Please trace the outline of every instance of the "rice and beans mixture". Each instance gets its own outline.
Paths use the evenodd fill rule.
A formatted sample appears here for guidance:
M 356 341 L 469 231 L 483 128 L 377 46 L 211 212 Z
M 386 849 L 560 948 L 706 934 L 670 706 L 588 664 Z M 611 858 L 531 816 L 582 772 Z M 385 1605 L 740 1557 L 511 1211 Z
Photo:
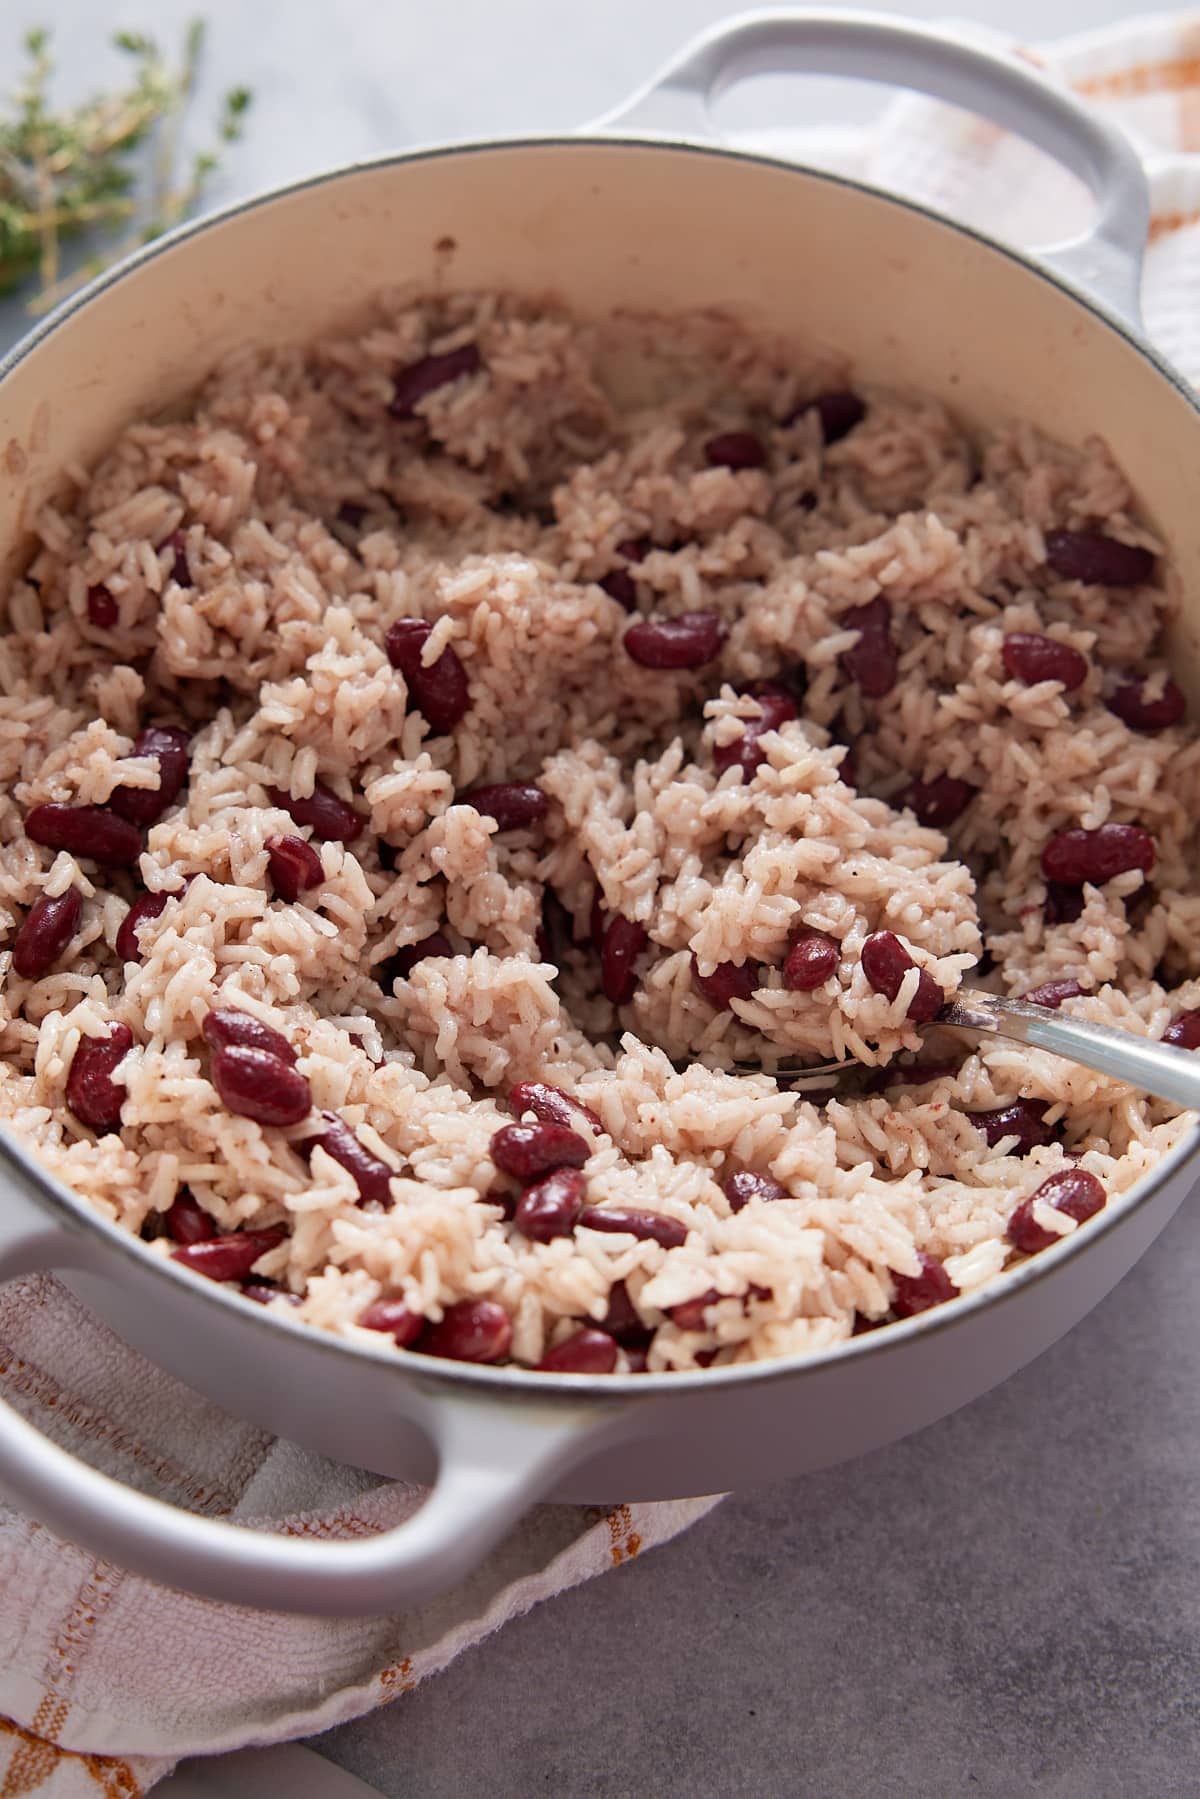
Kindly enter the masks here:
M 36 519 L 36 553 L 12 588 L 0 651 L 0 901 L 5 929 L 0 1115 L 57 1176 L 159 1253 L 320 1328 L 429 1355 L 578 1372 L 683 1369 L 813 1351 L 974 1289 L 1078 1227 L 1149 1170 L 1189 1122 L 1119 1083 L 1014 1044 L 970 1041 L 935 1020 L 963 979 L 1193 1048 L 1200 1044 L 1200 890 L 1191 867 L 1200 755 L 1160 644 L 1172 577 L 1103 444 L 1068 452 L 1017 423 L 976 444 L 929 398 L 852 385 L 850 370 L 707 319 L 583 327 L 549 308 L 462 296 L 383 305 L 366 333 L 315 346 L 239 352 L 180 413 L 137 425 Z M 850 1077 L 798 1098 L 769 1071 L 794 1059 L 854 1058 Z

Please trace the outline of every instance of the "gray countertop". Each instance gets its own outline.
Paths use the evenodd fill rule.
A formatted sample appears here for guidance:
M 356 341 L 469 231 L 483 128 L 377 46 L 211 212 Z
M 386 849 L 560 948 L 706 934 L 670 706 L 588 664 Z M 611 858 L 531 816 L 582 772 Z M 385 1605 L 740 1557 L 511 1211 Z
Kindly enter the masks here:
M 539 1792 L 571 1799 L 715 1799 L 784 1794 L 810 1799 L 975 1794 L 982 1799 L 1124 1799 L 1200 1792 L 1200 1367 L 1200 1220 L 1186 1211 L 1112 1298 L 1049 1355 L 975 1406 L 906 1442 L 839 1469 L 731 1500 L 676 1543 L 536 1610 L 388 1709 L 319 1738 L 316 1749 L 396 1799 L 524 1799 Z M 561 0 L 338 0 L 206 0 L 212 35 L 206 89 L 248 80 L 259 94 L 252 128 L 215 200 L 336 162 L 411 142 L 571 126 L 612 106 L 694 30 L 731 10 L 722 0 L 617 0 L 568 6 Z M 19 0 L 0 33 L 0 82 L 7 78 L 17 22 L 56 26 L 68 83 L 93 82 L 102 29 L 96 0 Z M 1111 0 L 977 0 L 969 15 L 1037 40 L 1101 24 L 1132 9 Z M 124 0 L 114 18 L 165 33 L 197 8 L 197 0 Z M 799 86 L 771 94 L 771 124 L 824 109 Z M 921 0 L 909 9 L 930 17 L 953 8 Z
M 578 1799 L 859 1799 L 1021 1799 L 1135 1799 L 1200 1792 L 1200 1486 L 1200 1343 L 1194 1298 L 1200 1274 L 1200 1219 L 1186 1211 L 1108 1301 L 1049 1354 L 974 1406 L 900 1444 L 837 1469 L 729 1500 L 683 1538 L 522 1618 L 390 1708 L 328 1734 L 315 1745 L 395 1799 L 521 1799 L 543 1793 Z

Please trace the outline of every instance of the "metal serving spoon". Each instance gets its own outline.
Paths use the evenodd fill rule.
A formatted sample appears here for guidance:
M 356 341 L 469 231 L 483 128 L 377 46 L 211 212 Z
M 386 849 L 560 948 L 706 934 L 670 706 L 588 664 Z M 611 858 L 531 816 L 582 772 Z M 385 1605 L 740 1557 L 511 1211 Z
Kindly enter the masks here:
M 1098 1072 L 1124 1081 L 1186 1110 L 1200 1110 L 1200 1054 L 1164 1042 L 1148 1040 L 1118 1028 L 1064 1015 L 1018 999 L 1002 998 L 980 990 L 964 989 L 938 1013 L 936 1023 L 1003 1037 L 1043 1049 Z M 816 1065 L 786 1061 L 769 1071 L 752 1062 L 740 1061 L 733 1065 L 743 1072 L 770 1072 L 782 1084 L 799 1092 L 863 1064 L 848 1060 Z

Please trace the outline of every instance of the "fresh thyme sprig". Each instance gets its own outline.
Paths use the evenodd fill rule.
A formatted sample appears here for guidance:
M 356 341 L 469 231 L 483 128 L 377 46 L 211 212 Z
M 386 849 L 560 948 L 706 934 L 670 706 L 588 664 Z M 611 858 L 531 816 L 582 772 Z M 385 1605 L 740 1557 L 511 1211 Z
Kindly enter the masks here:
M 29 60 L 9 118 L 0 117 L 0 295 L 35 279 L 38 287 L 28 309 L 39 313 L 132 248 L 161 234 L 193 211 L 205 183 L 218 164 L 220 147 L 237 140 L 252 96 L 246 87 L 233 88 L 223 96 L 214 147 L 197 153 L 182 168 L 181 131 L 194 90 L 205 33 L 204 21 L 196 18 L 187 28 L 178 69 L 170 67 L 154 38 L 134 32 L 117 32 L 112 44 L 132 62 L 131 78 L 122 91 L 56 112 L 49 96 L 53 71 L 49 32 L 32 29 L 23 42 Z M 98 233 L 105 245 L 78 270 L 62 274 L 62 243 L 83 233 Z M 137 152 L 149 144 L 153 152 L 148 174 Z

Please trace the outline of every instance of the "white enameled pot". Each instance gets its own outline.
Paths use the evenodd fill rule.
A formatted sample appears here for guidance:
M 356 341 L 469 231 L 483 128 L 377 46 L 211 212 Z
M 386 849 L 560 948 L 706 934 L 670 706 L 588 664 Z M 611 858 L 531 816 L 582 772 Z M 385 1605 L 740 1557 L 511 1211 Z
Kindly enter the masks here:
M 1142 170 L 1124 139 L 1027 66 L 904 22 L 838 11 L 746 15 L 699 39 L 621 112 L 578 137 L 453 146 L 342 169 L 207 218 L 133 258 L 58 311 L 0 366 L 0 570 L 13 569 L 28 543 L 28 521 L 64 464 L 94 459 L 124 423 L 185 395 L 223 352 L 247 340 L 308 339 L 356 313 L 376 289 L 407 282 L 553 295 L 581 313 L 722 307 L 755 325 L 844 350 L 858 375 L 933 392 L 969 425 L 1019 416 L 1072 443 L 1101 433 L 1130 476 L 1145 514 L 1169 541 L 1188 601 L 1172 647 L 1181 680 L 1200 696 L 1200 512 L 1194 494 L 1200 423 L 1191 393 L 1140 339 L 1136 293 L 1149 210 Z M 1196 1131 L 1148 1177 L 1076 1234 L 982 1291 L 812 1358 L 683 1375 L 586 1378 L 467 1366 L 351 1346 L 250 1306 L 105 1223 L 0 1133 L 0 1278 L 54 1268 L 123 1338 L 231 1411 L 326 1454 L 388 1475 L 432 1482 L 428 1502 L 404 1525 L 369 1540 L 322 1542 L 255 1532 L 176 1510 L 89 1470 L 0 1403 L 0 1485 L 44 1523 L 140 1573 L 223 1600 L 337 1615 L 395 1610 L 461 1578 L 534 1500 L 616 1501 L 711 1492 L 805 1471 L 865 1452 L 935 1420 L 1004 1379 L 1079 1321 L 1146 1250 L 1195 1182 Z M 1042 145 L 1089 184 L 1097 204 L 1089 232 L 1035 261 L 914 205 L 850 181 L 713 146 L 708 110 L 715 91 L 753 71 L 779 70 L 868 76 L 954 100 Z

